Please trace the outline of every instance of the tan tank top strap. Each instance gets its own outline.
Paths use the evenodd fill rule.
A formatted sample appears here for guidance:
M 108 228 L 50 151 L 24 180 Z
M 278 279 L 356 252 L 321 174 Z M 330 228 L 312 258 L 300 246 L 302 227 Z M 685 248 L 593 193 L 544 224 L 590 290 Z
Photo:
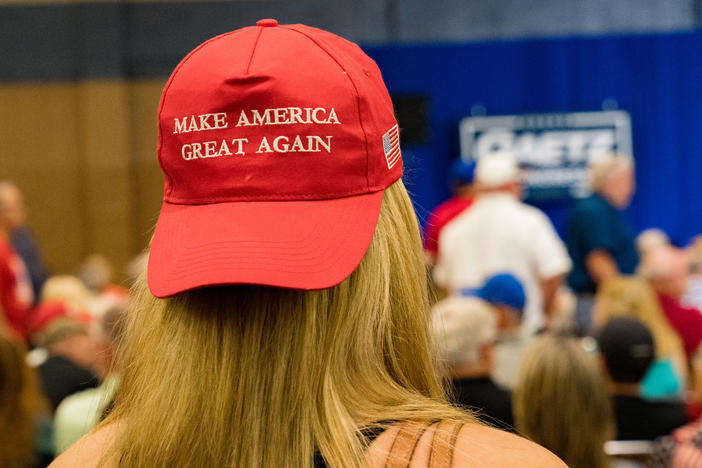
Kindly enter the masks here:
M 435 429 L 432 442 L 429 464 L 429 468 L 451 468 L 453 460 L 453 456 L 457 437 L 460 430 L 464 424 L 463 422 L 447 420 L 439 423 Z
M 431 422 L 412 421 L 408 421 L 401 425 L 399 431 L 394 440 L 386 461 L 385 468 L 407 468 L 412 458 L 414 451 L 419 440 L 426 430 L 431 424 Z

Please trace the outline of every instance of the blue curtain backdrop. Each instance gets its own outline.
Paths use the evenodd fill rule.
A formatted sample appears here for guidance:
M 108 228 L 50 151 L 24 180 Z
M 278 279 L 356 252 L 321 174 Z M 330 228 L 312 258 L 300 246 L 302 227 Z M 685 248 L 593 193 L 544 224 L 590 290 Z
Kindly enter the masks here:
M 631 113 L 633 150 L 637 166 L 637 193 L 628 212 L 635 231 L 656 226 L 666 231 L 677 244 L 686 243 L 690 237 L 702 232 L 702 154 L 702 32 L 678 34 L 553 39 L 441 45 L 401 45 L 363 48 L 377 61 L 391 94 L 425 94 L 429 99 L 430 136 L 426 144 L 403 145 L 408 186 L 412 193 L 420 220 L 424 222 L 429 211 L 450 196 L 447 184 L 449 163 L 459 155 L 458 121 L 470 114 L 473 105 L 483 105 L 487 115 L 601 110 L 605 100 L 615 100 L 618 108 Z M 558 230 L 563 232 L 571 202 L 565 201 L 540 205 L 550 216 Z

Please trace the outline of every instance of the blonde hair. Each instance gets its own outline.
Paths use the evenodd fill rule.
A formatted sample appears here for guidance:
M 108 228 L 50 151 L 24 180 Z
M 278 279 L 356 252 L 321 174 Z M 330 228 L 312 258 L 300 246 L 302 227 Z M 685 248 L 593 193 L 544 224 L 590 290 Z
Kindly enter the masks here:
M 116 442 L 103 460 L 119 459 L 121 467 L 188 467 L 196 459 L 199 466 L 274 467 L 310 466 L 317 450 L 331 467 L 363 466 L 368 441 L 362 430 L 387 426 L 404 419 L 430 420 L 451 419 L 474 421 L 469 415 L 447 404 L 433 359 L 426 271 L 415 213 L 400 180 L 385 191 L 381 212 L 371 245 L 357 269 L 339 285 L 325 290 L 305 291 L 246 285 L 214 287 L 191 291 L 161 300 L 151 296 L 143 274 L 136 282 L 123 348 L 124 373 L 113 411 L 105 423 L 116 422 L 120 428 Z
M 28 366 L 25 361 L 26 350 L 20 342 L 10 338 L 4 333 L 0 331 L 0 427 L 4 428 L 0 433 L 0 466 L 6 467 L 29 466 L 35 452 L 35 418 L 42 412 L 48 413 L 48 405 L 40 393 L 36 375 L 33 369 Z
M 84 283 L 76 277 L 71 275 L 57 275 L 50 278 L 46 281 L 42 288 L 40 298 L 42 303 L 46 302 L 55 301 L 63 303 L 73 314 L 88 311 L 90 307 L 91 293 Z
M 571 468 L 601 468 L 609 465 L 604 449 L 604 443 L 614 435 L 614 427 L 609 399 L 594 356 L 587 354 L 576 339 L 546 335 L 536 339 L 524 358 L 513 397 L 515 424 L 516 428 L 532 440 L 552 451 Z
M 656 349 L 656 358 L 670 358 L 676 360 L 684 355 L 683 346 L 677 334 L 668 323 L 659 304 L 652 287 L 644 279 L 633 276 L 620 276 L 609 279 L 602 284 L 596 296 L 595 319 L 595 325 L 600 326 L 604 325 L 609 319 L 617 317 L 629 317 L 638 319 L 646 325 L 653 335 Z
M 496 313 L 489 305 L 479 298 L 454 296 L 442 300 L 435 305 L 432 310 L 432 329 L 440 350 L 440 354 L 449 366 L 466 363 L 475 363 L 479 360 L 480 347 L 485 344 L 492 343 L 497 337 L 497 320 Z

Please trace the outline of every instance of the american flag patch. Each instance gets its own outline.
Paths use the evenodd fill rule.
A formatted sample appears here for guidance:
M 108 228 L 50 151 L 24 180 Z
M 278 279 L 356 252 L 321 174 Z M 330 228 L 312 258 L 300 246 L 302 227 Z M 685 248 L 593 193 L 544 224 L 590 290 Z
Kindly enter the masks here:
M 388 168 L 391 169 L 400 160 L 401 156 L 399 140 L 399 130 L 398 125 L 395 125 L 386 133 L 382 136 L 384 151 Z

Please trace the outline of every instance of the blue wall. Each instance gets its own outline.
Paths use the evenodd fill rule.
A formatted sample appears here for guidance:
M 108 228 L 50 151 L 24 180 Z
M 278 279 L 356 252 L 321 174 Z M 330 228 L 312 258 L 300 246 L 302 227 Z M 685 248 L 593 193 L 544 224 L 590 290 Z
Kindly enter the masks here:
M 395 94 L 423 94 L 429 97 L 431 136 L 426 144 L 403 147 L 407 178 L 421 221 L 425 220 L 428 212 L 450 195 L 447 185 L 447 167 L 459 152 L 457 123 L 477 104 L 484 106 L 487 115 L 601 110 L 604 100 L 615 100 L 619 108 L 631 114 L 634 155 L 637 166 L 637 193 L 629 210 L 630 218 L 636 231 L 653 226 L 663 228 L 678 245 L 702 231 L 702 153 L 702 32 L 651 35 L 508 41 L 468 44 L 379 46 L 363 48 L 377 61 L 389 90 Z M 563 230 L 569 207 L 569 202 L 552 202 L 543 206 L 559 230 Z

